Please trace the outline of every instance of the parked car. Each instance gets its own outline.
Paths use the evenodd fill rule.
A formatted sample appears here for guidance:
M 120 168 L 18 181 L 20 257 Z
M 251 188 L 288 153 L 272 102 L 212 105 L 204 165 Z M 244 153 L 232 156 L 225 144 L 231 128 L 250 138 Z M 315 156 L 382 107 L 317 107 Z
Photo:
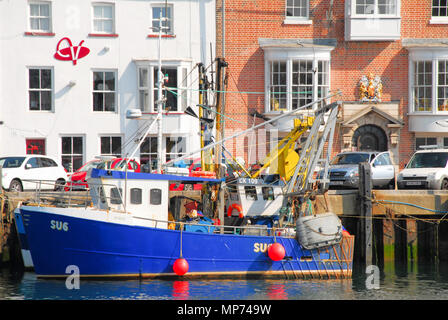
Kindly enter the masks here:
M 391 187 L 395 187 L 395 169 L 392 163 L 389 152 L 344 152 L 335 156 L 330 165 L 329 170 L 330 188 L 340 187 L 347 188 L 359 188 L 359 164 L 362 162 L 369 162 L 371 165 L 371 172 L 372 184 L 374 188 Z
M 441 189 L 448 189 L 448 149 L 432 149 L 430 150 L 422 150 L 415 152 L 406 166 L 397 176 L 397 185 L 399 189 L 410 188 Z
M 86 163 L 80 168 L 71 175 L 70 175 L 69 179 L 65 188 L 66 191 L 73 190 L 88 190 L 88 184 L 86 180 L 86 176 L 88 171 L 93 168 L 103 169 L 124 170 L 126 159 L 122 158 L 108 157 L 100 157 Z M 140 165 L 138 161 L 131 159 L 128 164 L 128 171 L 135 172 L 140 172 Z
M 14 191 L 35 190 L 40 185 L 40 189 L 51 190 L 57 190 L 62 189 L 68 178 L 66 170 L 59 161 L 52 157 L 40 155 L 26 155 L 24 156 L 10 156 L 0 158 L 0 165 L 2 168 L 2 187 L 9 191 Z

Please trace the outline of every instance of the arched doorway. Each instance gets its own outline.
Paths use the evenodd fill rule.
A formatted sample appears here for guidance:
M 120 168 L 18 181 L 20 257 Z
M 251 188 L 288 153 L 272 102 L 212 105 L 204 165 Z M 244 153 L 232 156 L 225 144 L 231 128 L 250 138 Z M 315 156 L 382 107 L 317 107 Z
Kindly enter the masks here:
M 360 151 L 387 151 L 388 148 L 387 137 L 383 129 L 377 126 L 373 125 L 363 125 L 358 128 L 354 133 L 352 139 L 352 146 L 356 148 Z

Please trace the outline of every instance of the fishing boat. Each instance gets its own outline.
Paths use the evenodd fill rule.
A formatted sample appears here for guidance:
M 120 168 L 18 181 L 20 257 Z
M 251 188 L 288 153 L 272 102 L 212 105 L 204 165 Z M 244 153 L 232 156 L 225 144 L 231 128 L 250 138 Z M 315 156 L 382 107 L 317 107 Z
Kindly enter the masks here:
M 330 112 L 330 122 L 336 119 L 337 105 L 327 105 L 325 112 L 317 112 L 317 119 L 303 148 L 293 176 L 287 183 L 282 181 L 272 182 L 268 175 L 257 178 L 209 178 L 153 173 L 139 173 L 123 171 L 93 169 L 87 173 L 91 203 L 78 204 L 63 202 L 50 203 L 36 199 L 20 205 L 16 213 L 23 223 L 23 229 L 37 277 L 66 277 L 69 269 L 76 265 L 80 277 L 129 277 L 152 278 L 177 277 L 249 277 L 318 278 L 350 278 L 352 273 L 354 237 L 345 231 L 338 217 L 331 213 L 317 215 L 301 209 L 309 200 L 312 189 L 309 185 L 314 167 L 331 130 L 319 130 L 325 113 Z M 205 184 L 198 197 L 193 198 L 171 191 L 169 187 L 173 183 Z
M 290 278 L 319 277 L 350 277 L 352 268 L 353 236 L 342 235 L 342 228 L 323 232 L 336 234 L 330 238 L 337 243 L 308 250 L 300 245 L 294 228 L 263 224 L 235 224 L 231 226 L 221 225 L 199 212 L 196 220 L 180 216 L 180 210 L 175 209 L 174 201 L 168 202 L 169 186 L 170 181 L 177 181 L 216 184 L 220 180 L 212 179 L 181 177 L 157 174 L 129 173 L 127 179 L 123 172 L 93 169 L 89 181 L 92 194 L 93 206 L 81 207 L 62 207 L 45 204 L 21 205 L 20 210 L 36 274 L 40 277 L 67 277 L 67 267 L 77 266 L 81 277 L 163 277 L 178 276 L 191 277 L 195 276 L 228 277 L 283 277 Z M 128 188 L 129 192 L 126 200 L 120 196 L 120 189 Z M 274 251 L 270 251 L 274 244 L 281 246 Z M 271 215 L 260 218 L 276 218 Z
M 339 218 L 331 212 L 318 215 L 314 214 L 309 203 L 316 190 L 316 183 L 313 173 L 323 153 L 324 145 L 330 150 L 339 107 L 337 103 L 326 104 L 334 93 L 289 112 L 285 112 L 256 126 L 224 138 L 220 128 L 221 96 L 216 98 L 216 118 L 207 118 L 201 111 L 197 117 L 201 125 L 201 149 L 166 162 L 162 165 L 161 149 L 158 150 L 158 168 L 149 173 L 126 171 L 91 169 L 86 176 L 89 189 L 89 201 L 72 201 L 68 192 L 68 201 L 52 201 L 39 197 L 45 194 L 37 191 L 35 199 L 20 204 L 16 211 L 19 235 L 27 245 L 37 277 L 66 277 L 73 270 L 79 270 L 79 277 L 92 278 L 136 277 L 141 278 L 190 277 L 265 278 L 275 277 L 288 278 L 350 278 L 352 273 L 354 237 L 345 231 Z M 221 158 L 224 142 L 307 108 L 318 105 L 313 111 L 313 122 L 306 128 L 308 136 L 287 179 L 272 179 L 272 175 L 259 173 L 255 176 L 242 167 L 243 174 L 228 176 Z M 177 171 L 168 169 L 173 163 L 201 153 L 201 171 L 193 176 L 170 174 Z M 140 141 L 141 143 L 154 125 L 158 123 L 158 138 L 161 142 L 163 74 L 158 72 L 158 114 Z M 221 85 L 224 79 L 222 68 L 225 64 L 218 58 L 216 92 L 218 96 L 223 92 Z M 184 192 L 169 190 L 172 184 L 203 184 L 202 189 L 194 188 Z M 214 127 L 216 136 L 214 141 L 203 141 L 203 127 Z M 207 101 L 202 95 L 206 80 L 200 72 L 200 112 Z M 328 183 L 328 151 L 320 184 Z M 213 164 L 205 164 L 204 159 L 212 154 L 212 148 L 216 148 Z M 280 148 L 284 151 L 294 145 L 294 141 Z M 284 155 L 279 151 L 274 153 L 274 158 Z M 305 123 L 298 121 L 297 129 Z M 160 56 L 158 70 L 162 70 Z

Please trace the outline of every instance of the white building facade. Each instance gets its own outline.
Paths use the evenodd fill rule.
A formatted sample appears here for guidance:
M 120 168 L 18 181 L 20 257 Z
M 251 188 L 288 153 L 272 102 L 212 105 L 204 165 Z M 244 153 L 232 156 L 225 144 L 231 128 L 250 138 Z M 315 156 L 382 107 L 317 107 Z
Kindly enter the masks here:
M 165 90 L 166 100 L 163 121 L 163 159 L 169 160 L 177 156 L 199 149 L 199 122 L 183 112 L 188 105 L 197 111 L 198 97 L 198 78 L 197 63 L 209 65 L 213 58 L 215 45 L 215 0 L 164 1 L 120 0 L 99 1 L 85 0 L 70 1 L 64 0 L 2 0 L 0 4 L 0 102 L 0 156 L 21 155 L 28 153 L 39 153 L 57 157 L 70 173 L 77 170 L 81 165 L 99 155 L 127 156 L 132 154 L 140 138 L 156 114 L 158 55 L 158 29 L 160 16 L 167 17 L 161 43 L 162 71 L 168 77 L 164 85 L 173 89 Z M 138 149 L 134 156 L 143 163 L 151 163 L 155 168 L 157 157 L 157 126 L 153 126 L 147 138 Z M 126 114 L 131 109 L 141 109 L 144 120 L 127 119 Z

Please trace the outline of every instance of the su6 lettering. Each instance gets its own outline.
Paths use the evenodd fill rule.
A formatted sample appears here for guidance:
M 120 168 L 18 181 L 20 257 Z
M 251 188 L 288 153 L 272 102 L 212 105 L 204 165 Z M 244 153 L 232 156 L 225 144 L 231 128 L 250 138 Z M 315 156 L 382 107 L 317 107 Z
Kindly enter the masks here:
M 68 222 L 59 221 L 55 220 L 51 220 L 50 223 L 50 228 L 54 230 L 64 231 L 68 231 L 69 230 L 69 226 Z
M 271 244 L 263 243 L 254 243 L 254 248 L 253 248 L 254 250 L 252 251 L 257 252 L 261 252 L 263 253 L 267 251 Z

